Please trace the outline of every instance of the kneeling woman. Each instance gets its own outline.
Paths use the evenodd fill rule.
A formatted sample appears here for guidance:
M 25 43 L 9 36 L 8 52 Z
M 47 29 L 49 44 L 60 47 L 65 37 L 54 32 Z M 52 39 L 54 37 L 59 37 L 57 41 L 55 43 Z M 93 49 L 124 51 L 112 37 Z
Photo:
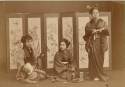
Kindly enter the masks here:
M 28 63 L 24 64 L 24 65 L 19 67 L 17 73 L 16 78 L 18 79 L 16 80 L 20 80 L 28 83 L 35 83 L 41 80 L 47 79 L 46 78 L 47 76 L 45 71 L 40 70 L 33 67 L 30 63 Z
M 72 56 L 70 52 L 67 48 L 69 47 L 70 43 L 67 39 L 62 39 L 60 42 L 60 47 L 59 51 L 55 54 L 54 61 L 54 69 L 56 77 L 58 77 L 62 79 L 69 80 L 71 80 L 72 74 Z

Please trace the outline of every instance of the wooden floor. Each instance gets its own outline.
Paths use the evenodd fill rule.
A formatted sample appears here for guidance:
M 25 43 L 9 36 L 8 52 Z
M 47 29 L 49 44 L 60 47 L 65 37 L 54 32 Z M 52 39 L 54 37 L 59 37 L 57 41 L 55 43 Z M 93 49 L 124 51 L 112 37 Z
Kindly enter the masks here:
M 0 75 L 0 87 L 107 87 L 105 84 L 104 82 L 96 81 L 85 81 L 78 83 L 71 83 L 57 82 L 53 83 L 48 79 L 40 82 L 36 84 L 29 84 L 17 81 L 15 78 L 15 74 L 14 72 L 8 73 L 1 72 Z M 108 82 L 109 86 L 108 87 L 125 87 L 125 69 L 120 69 L 122 70 L 117 70 L 110 72 L 110 81 Z

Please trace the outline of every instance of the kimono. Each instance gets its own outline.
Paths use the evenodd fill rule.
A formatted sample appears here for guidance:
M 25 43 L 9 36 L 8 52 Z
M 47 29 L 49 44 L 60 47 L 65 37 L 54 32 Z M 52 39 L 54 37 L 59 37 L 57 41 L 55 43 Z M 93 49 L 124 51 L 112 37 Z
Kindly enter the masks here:
M 88 51 L 89 64 L 88 62 L 89 74 L 90 78 L 93 79 L 97 77 L 101 79 L 101 80 L 105 80 L 106 75 L 103 70 L 104 58 L 104 54 L 106 50 L 107 52 L 108 47 L 107 38 L 108 35 L 109 37 L 109 32 L 106 26 L 106 23 L 103 21 L 105 20 L 99 19 L 96 21 L 92 20 L 88 23 L 86 24 L 85 29 L 85 35 L 83 37 L 86 42 L 85 46 L 87 53 Z M 103 29 L 104 30 L 93 33 L 92 30 L 95 29 L 100 29 L 103 28 Z
M 30 63 L 31 65 L 35 65 L 36 62 L 33 50 L 30 46 L 30 48 L 26 46 L 22 49 L 24 49 L 24 63 L 27 64 L 25 63 Z
M 45 71 L 40 70 L 35 68 L 33 70 L 30 74 L 28 73 L 24 70 L 24 66 L 25 65 L 21 66 L 18 68 L 17 75 L 16 76 L 17 80 L 20 80 L 30 83 L 37 81 L 43 80 L 46 79 L 46 75 Z
M 67 49 L 63 51 L 59 51 L 55 54 L 54 61 L 54 68 L 55 74 L 59 77 L 67 80 L 71 80 L 72 73 L 71 68 L 72 70 L 72 56 L 69 50 Z M 69 62 L 66 64 L 62 63 L 64 62 Z

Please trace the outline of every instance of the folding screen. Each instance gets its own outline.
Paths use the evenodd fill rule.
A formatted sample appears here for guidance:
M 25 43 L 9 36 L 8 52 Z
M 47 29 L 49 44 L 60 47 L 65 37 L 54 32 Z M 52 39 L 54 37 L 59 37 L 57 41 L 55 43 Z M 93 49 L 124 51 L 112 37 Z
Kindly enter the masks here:
M 22 49 L 22 45 L 20 41 L 23 34 L 22 19 L 23 18 L 9 18 L 9 59 L 10 57 L 9 66 L 10 66 L 9 69 L 16 69 L 17 67 L 17 65 L 18 63 L 22 63 L 23 64 L 24 53 Z
M 73 54 L 73 18 L 71 17 L 62 17 L 62 29 L 63 33 L 62 31 L 63 35 L 63 38 L 65 38 L 71 42 L 70 46 L 69 47 L 70 50 Z
M 28 33 L 32 36 L 33 40 L 33 47 L 34 53 L 36 57 L 40 55 L 41 51 L 41 25 L 40 18 L 38 17 L 31 17 L 33 18 L 28 18 Z
M 45 25 L 47 36 L 46 34 L 47 44 L 47 68 L 53 68 L 54 58 L 55 55 L 58 50 L 58 16 L 55 14 L 51 14 L 53 15 L 49 14 L 45 16 Z

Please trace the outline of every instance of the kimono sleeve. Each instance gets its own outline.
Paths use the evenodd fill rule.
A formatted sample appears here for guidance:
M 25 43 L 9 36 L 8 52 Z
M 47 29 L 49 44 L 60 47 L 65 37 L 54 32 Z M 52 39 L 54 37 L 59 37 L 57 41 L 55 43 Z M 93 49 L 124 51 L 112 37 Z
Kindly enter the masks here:
M 106 25 L 106 21 L 105 23 L 104 30 L 102 30 L 101 34 L 105 36 L 109 36 L 110 34 L 109 33 L 109 29 L 107 23 Z
M 106 23 L 105 21 L 105 26 L 103 31 L 101 32 L 102 36 L 101 39 L 101 43 L 102 51 L 105 52 L 107 51 L 109 47 L 108 44 L 108 40 L 107 36 L 111 35 L 109 33 L 108 25 L 107 27 Z
M 30 57 L 30 55 L 27 49 L 25 47 L 24 50 L 25 57 Z
M 89 29 L 89 23 L 87 23 L 85 27 L 85 35 L 83 37 L 84 40 L 87 41 L 88 41 L 88 40 L 92 33 L 92 31 L 93 30 Z

